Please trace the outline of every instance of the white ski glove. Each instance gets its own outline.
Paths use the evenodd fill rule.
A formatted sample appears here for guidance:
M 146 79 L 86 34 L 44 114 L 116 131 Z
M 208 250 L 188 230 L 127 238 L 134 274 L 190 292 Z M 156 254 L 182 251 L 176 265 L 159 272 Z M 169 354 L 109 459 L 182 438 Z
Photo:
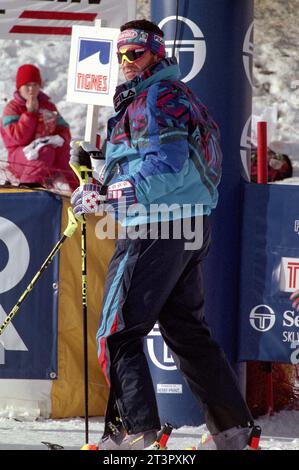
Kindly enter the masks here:
M 70 163 L 76 166 L 85 166 L 92 169 L 93 173 L 93 177 L 101 184 L 102 184 L 104 180 L 105 166 L 105 157 L 102 151 L 94 146 L 88 142 L 79 140 L 72 140 L 70 146 L 71 146 L 70 155 Z
M 101 195 L 101 186 L 96 184 L 91 183 L 87 183 L 78 187 L 73 193 L 70 200 L 75 216 L 91 213 L 95 213 L 99 211 L 101 204 L 103 204 L 106 199 L 106 195 Z

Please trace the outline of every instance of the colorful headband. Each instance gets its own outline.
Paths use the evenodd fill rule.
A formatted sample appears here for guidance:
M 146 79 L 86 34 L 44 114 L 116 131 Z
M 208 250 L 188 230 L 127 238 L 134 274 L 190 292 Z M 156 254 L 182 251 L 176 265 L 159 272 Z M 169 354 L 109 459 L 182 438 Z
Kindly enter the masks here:
M 117 48 L 119 49 L 126 45 L 134 44 L 142 46 L 151 50 L 151 52 L 160 56 L 161 57 L 165 57 L 165 46 L 164 42 L 163 37 L 153 32 L 137 29 L 127 29 L 120 33 L 117 42 Z

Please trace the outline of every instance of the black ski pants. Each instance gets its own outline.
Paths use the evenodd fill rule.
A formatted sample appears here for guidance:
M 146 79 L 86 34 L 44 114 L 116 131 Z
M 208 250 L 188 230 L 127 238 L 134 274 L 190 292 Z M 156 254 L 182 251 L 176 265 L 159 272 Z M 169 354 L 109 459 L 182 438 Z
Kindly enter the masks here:
M 160 429 L 160 425 L 154 389 L 146 357 L 143 350 L 143 340 L 157 322 L 164 340 L 172 352 L 177 366 L 184 376 L 196 398 L 203 404 L 207 427 L 214 434 L 238 425 L 245 426 L 253 419 L 240 391 L 236 377 L 221 348 L 212 338 L 204 314 L 204 290 L 202 270 L 202 262 L 207 255 L 210 243 L 210 227 L 208 217 L 204 216 L 202 220 L 203 238 L 202 245 L 194 249 L 185 250 L 187 241 L 183 236 L 179 239 L 123 239 L 117 241 L 115 252 L 109 266 L 106 282 L 101 321 L 97 337 L 100 364 L 111 387 L 106 416 L 106 422 L 115 420 L 115 415 L 119 414 L 127 431 L 131 434 L 150 429 Z M 195 229 L 195 219 L 191 219 L 192 224 Z

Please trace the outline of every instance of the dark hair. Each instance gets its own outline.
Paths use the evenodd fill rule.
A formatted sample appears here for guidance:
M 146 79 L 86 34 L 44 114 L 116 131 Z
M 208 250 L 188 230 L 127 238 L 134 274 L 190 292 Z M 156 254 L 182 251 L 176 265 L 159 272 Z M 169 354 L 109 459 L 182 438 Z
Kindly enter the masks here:
M 136 20 L 130 21 L 124 24 L 119 28 L 121 32 L 128 29 L 139 29 L 151 32 L 153 32 L 163 37 L 164 37 L 164 34 L 162 30 L 154 23 L 145 19 L 140 19 L 142 20 Z

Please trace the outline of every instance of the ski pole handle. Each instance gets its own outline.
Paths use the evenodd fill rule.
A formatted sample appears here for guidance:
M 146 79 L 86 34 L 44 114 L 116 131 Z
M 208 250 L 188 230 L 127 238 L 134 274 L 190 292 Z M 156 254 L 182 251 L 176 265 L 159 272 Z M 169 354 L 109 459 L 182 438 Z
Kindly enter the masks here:
M 79 182 L 80 186 L 85 184 L 87 183 L 89 178 L 92 174 L 92 170 L 86 166 L 79 166 L 75 165 L 72 163 L 70 163 L 70 166 L 76 175 L 79 180 Z

